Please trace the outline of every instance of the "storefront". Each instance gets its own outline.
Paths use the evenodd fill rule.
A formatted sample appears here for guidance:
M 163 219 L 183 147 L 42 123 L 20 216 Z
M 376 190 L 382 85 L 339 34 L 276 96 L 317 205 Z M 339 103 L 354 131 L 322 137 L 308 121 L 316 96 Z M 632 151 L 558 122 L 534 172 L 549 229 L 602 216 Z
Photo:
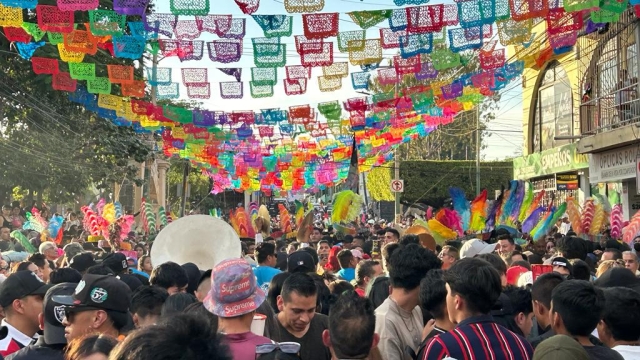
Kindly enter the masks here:
M 633 145 L 604 152 L 596 153 L 592 153 L 589 163 L 589 169 L 592 192 L 608 196 L 610 202 L 614 202 L 619 198 L 623 208 L 624 218 L 626 221 L 635 214 L 640 208 L 640 199 L 639 190 L 636 185 L 636 161 L 639 149 L 637 145 Z
M 570 196 L 575 198 L 582 203 L 590 194 L 588 177 L 589 159 L 588 155 L 578 154 L 574 143 L 534 153 L 527 156 L 513 159 L 514 179 L 530 181 L 536 193 L 545 190 L 543 205 L 548 205 L 553 197 L 556 204 L 563 202 Z

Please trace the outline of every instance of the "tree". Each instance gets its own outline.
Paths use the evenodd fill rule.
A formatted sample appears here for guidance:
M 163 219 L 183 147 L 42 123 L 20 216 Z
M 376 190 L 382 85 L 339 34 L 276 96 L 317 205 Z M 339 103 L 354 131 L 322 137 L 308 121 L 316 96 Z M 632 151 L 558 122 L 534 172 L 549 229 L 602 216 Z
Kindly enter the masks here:
M 151 154 L 152 139 L 140 136 L 130 128 L 117 126 L 109 121 L 98 117 L 81 106 L 68 100 L 66 92 L 52 90 L 50 75 L 37 75 L 33 73 L 30 62 L 21 58 L 14 52 L 15 46 L 2 37 L 0 41 L 0 65 L 3 70 L 0 76 L 0 110 L 2 114 L 0 121 L 0 189 L 6 199 L 11 189 L 17 186 L 50 201 L 65 201 L 72 200 L 93 185 L 99 188 L 106 188 L 126 177 L 139 183 L 141 179 L 136 179 L 136 162 L 144 162 Z M 95 56 L 85 56 L 84 62 L 96 63 L 96 76 L 107 76 L 106 64 L 122 64 L 133 65 L 133 61 L 114 58 L 104 50 L 99 50 Z M 34 56 L 58 58 L 57 46 L 48 44 L 36 50 Z M 87 13 L 76 12 L 76 23 L 88 22 Z M 36 23 L 35 15 L 25 11 L 25 21 Z M 100 4 L 102 8 L 113 8 L 112 2 L 102 0 Z M 68 65 L 60 60 L 60 72 L 68 72 Z M 56 0 L 39 1 L 39 4 L 56 5 Z M 142 68 L 137 68 L 134 73 L 137 78 L 142 78 Z M 119 86 L 113 85 L 113 94 L 119 94 Z

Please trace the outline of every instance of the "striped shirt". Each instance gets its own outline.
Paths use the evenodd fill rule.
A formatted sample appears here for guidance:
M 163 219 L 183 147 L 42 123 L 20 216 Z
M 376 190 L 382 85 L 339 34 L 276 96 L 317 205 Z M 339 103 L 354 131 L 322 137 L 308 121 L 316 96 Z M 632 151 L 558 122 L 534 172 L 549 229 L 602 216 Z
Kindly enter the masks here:
M 525 339 L 494 322 L 490 315 L 482 315 L 468 318 L 461 322 L 451 331 L 432 338 L 426 345 L 423 353 L 419 355 L 419 359 L 426 360 L 441 360 L 446 357 L 462 360 L 528 360 L 532 359 L 533 350 L 531 346 Z

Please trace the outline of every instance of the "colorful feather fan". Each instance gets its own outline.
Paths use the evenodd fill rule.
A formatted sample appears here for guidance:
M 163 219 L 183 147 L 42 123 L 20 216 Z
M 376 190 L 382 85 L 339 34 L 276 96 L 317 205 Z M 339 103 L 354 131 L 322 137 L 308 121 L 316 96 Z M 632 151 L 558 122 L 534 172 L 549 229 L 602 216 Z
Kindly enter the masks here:
M 527 216 L 540 206 L 541 201 L 545 194 L 545 190 L 541 190 L 534 198 L 534 199 L 528 209 L 527 212 L 526 216 Z
M 434 208 L 430 206 L 428 206 L 426 213 L 426 219 L 431 219 L 433 216 Z
M 511 180 L 510 183 L 509 195 L 507 199 L 502 208 L 502 213 L 500 219 L 500 224 L 509 224 L 508 220 L 512 213 L 517 201 L 518 191 L 518 184 L 519 184 L 517 180 Z
M 630 219 L 629 225 L 623 228 L 623 241 L 628 244 L 631 244 L 634 239 L 640 232 L 640 210 Z
M 557 221 L 561 219 L 561 217 L 565 214 L 567 207 L 567 203 L 565 202 L 560 205 L 559 205 L 555 211 L 552 220 L 551 218 L 551 223 L 552 225 L 556 223 Z
M 493 202 L 488 212 L 486 223 L 486 227 L 490 228 L 495 226 L 496 220 L 496 215 L 498 211 L 502 204 L 502 202 L 504 198 L 505 192 L 504 187 L 502 187 L 501 192 L 497 199 Z
M 604 196 L 601 194 L 597 193 L 593 195 L 597 198 L 597 199 L 600 204 L 602 204 L 603 210 L 605 214 L 606 215 L 610 214 L 612 210 L 611 204 L 610 203 L 608 199 Z
M 120 239 L 123 240 L 127 237 L 129 232 L 130 232 L 135 220 L 133 215 L 125 215 L 120 217 L 119 217 L 117 221 L 121 228 Z
M 98 225 L 97 216 L 93 210 L 89 206 L 85 206 L 80 209 L 83 213 L 83 223 L 84 227 L 90 234 L 94 236 L 98 236 L 100 232 Z
M 572 197 L 566 199 L 567 205 L 567 214 L 573 230 L 576 234 L 582 234 L 581 219 L 581 212 L 580 207 L 577 200 Z
M 147 230 L 151 235 L 151 233 L 155 233 L 157 232 L 156 221 L 156 215 L 153 210 L 153 206 L 151 203 L 145 202 L 144 215 L 146 222 L 147 226 Z
M 436 213 L 435 219 L 444 226 L 448 228 L 456 231 L 460 236 L 464 236 L 464 232 L 461 226 L 461 220 L 458 213 L 455 211 L 447 208 L 443 208 Z
M 430 219 L 427 223 L 431 234 L 434 238 L 438 244 L 442 244 L 446 240 L 451 240 L 457 238 L 457 233 L 451 229 L 445 226 L 436 219 Z
M 622 234 L 623 216 L 622 204 L 615 204 L 612 209 L 610 216 L 610 234 L 613 239 L 619 239 Z
M 504 191 L 504 196 L 499 208 L 497 208 L 495 217 L 495 221 L 496 225 L 498 225 L 502 223 L 501 219 L 507 202 L 510 196 L 510 190 L 508 189 Z
M 24 247 L 26 251 L 32 254 L 38 252 L 35 248 L 27 238 L 22 232 L 18 230 L 14 230 L 10 235 L 12 238 L 18 240 L 19 243 Z
M 291 216 L 290 216 L 289 212 L 283 204 L 278 204 L 280 217 L 280 221 L 281 231 L 282 231 L 286 234 L 292 232 Z
M 524 221 L 522 225 L 522 233 L 526 234 L 530 234 L 531 232 L 534 228 L 540 221 L 543 214 L 545 210 L 543 207 L 538 207 L 540 208 L 535 209 Z
M 514 202 L 511 212 L 508 218 L 508 223 L 514 226 L 519 219 L 520 211 L 522 207 L 526 193 L 526 182 L 522 181 L 518 181 L 518 185 Z
M 149 229 L 146 216 L 145 217 L 146 205 L 146 199 L 143 197 L 141 200 L 141 207 L 140 211 L 142 222 L 143 228 L 146 233 L 150 232 L 149 231 Z
M 158 209 L 158 216 L 157 214 L 159 225 L 162 227 L 164 227 L 168 225 L 168 222 L 165 209 L 164 207 L 160 206 Z
M 523 222 L 524 222 L 527 217 L 527 212 L 530 206 L 533 201 L 534 194 L 533 192 L 533 188 L 529 182 L 524 182 L 523 185 L 525 189 L 525 194 L 524 199 L 520 208 L 520 211 L 518 217 L 518 221 Z
M 58 234 L 63 224 L 64 220 L 63 216 L 57 215 L 53 215 L 48 223 L 47 230 L 48 233 L 50 237 L 54 239 L 58 237 Z
M 591 229 L 591 225 L 593 221 L 595 214 L 595 204 L 593 199 L 586 199 L 581 216 L 581 229 L 583 234 L 589 234 Z
M 550 221 L 552 221 L 555 210 L 553 207 L 544 215 L 543 220 L 538 223 L 531 232 L 530 236 L 531 235 L 534 241 L 537 241 L 545 236 L 553 223 Z
M 337 223 L 341 222 L 346 223 L 355 221 L 362 208 L 363 202 L 363 198 L 359 195 L 350 190 L 345 190 L 338 193 L 334 194 L 333 201 L 333 210 L 331 216 L 332 223 Z
M 101 216 L 106 220 L 108 224 L 113 224 L 116 220 L 116 216 L 115 205 L 112 203 L 108 203 L 104 205 Z
M 239 225 L 237 222 L 237 219 L 235 215 L 235 210 L 231 209 L 229 215 L 229 224 L 233 227 L 237 234 L 240 234 L 240 230 Z
M 237 227 L 236 231 L 240 237 L 246 237 L 253 238 L 255 235 L 253 227 L 251 224 L 249 217 L 247 213 L 243 207 L 238 207 L 234 214 Z
M 488 194 L 487 190 L 485 188 L 471 203 L 470 207 L 471 213 L 471 219 L 469 227 L 469 230 L 476 232 L 482 231 L 485 227 L 486 217 L 486 206 L 485 206 Z
M 598 235 L 603 227 L 604 227 L 607 216 L 605 213 L 603 204 L 599 202 L 595 206 L 594 216 L 590 226 L 589 235 L 593 236 Z
M 121 203 L 117 202 L 114 202 L 115 215 L 117 219 L 125 215 L 122 207 Z
M 252 227 L 254 223 L 255 225 L 255 220 L 258 216 L 259 205 L 255 202 L 251 202 L 249 206 L 249 217 L 251 221 Z M 257 233 L 260 231 L 254 227 L 254 231 Z
M 99 216 L 102 216 L 102 214 L 104 207 L 106 204 L 106 202 L 104 198 L 100 198 L 98 202 L 95 206 L 96 210 L 96 214 Z
M 304 205 L 301 201 L 295 200 L 295 204 L 296 210 L 295 214 L 296 228 L 298 228 L 299 229 L 305 215 L 305 210 Z
M 464 191 L 462 189 L 454 187 L 450 187 L 449 192 L 453 202 L 453 206 L 458 215 L 460 219 L 460 225 L 462 232 L 461 236 L 469 227 L 471 215 L 470 205 L 466 198 Z

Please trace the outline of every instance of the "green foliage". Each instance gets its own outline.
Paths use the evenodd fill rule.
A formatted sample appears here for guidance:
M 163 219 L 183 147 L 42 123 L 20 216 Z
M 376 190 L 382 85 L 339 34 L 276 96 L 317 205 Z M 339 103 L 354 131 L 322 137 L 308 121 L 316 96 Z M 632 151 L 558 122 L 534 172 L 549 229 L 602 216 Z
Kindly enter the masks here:
M 207 209 L 215 207 L 215 204 L 213 195 L 209 195 L 212 187 L 209 176 L 204 175 L 198 168 L 190 167 L 188 178 L 189 190 L 189 196 L 187 199 L 187 212 L 198 204 L 199 208 Z M 181 159 L 170 159 L 170 167 L 167 173 L 167 182 L 169 186 L 167 197 L 168 203 L 177 215 L 179 211 L 181 202 L 181 196 L 178 196 L 178 189 L 182 187 L 183 178 L 185 164 L 189 164 L 185 160 Z
M 152 139 L 138 135 L 131 128 L 119 127 L 84 110 L 80 105 L 70 102 L 67 98 L 68 93 L 52 90 L 50 75 L 34 75 L 30 62 L 19 57 L 7 39 L 0 36 L 0 67 L 4 70 L 0 74 L 0 114 L 0 150 L 3 154 L 0 160 L 0 189 L 11 189 L 18 186 L 23 190 L 43 194 L 46 200 L 63 202 L 74 198 L 92 186 L 106 188 L 127 178 L 139 183 L 141 179 L 136 179 L 137 162 L 145 161 L 151 154 Z M 96 63 L 96 76 L 107 76 L 106 64 L 122 64 L 133 65 L 133 61 L 113 58 L 107 51 L 99 50 L 95 56 L 85 56 L 84 62 Z M 48 44 L 36 50 L 35 56 L 58 58 L 57 47 Z M 76 12 L 76 23 L 89 22 L 86 13 Z M 100 2 L 101 8 L 112 8 L 112 1 L 104 0 Z M 68 72 L 68 65 L 60 61 L 60 71 Z M 46 0 L 38 3 L 48 5 L 55 5 L 55 0 Z M 136 78 L 142 78 L 142 67 L 135 70 Z M 119 86 L 112 86 L 113 94 L 119 94 Z M 24 18 L 29 22 L 36 22 L 35 16 Z
M 475 161 L 403 161 L 400 166 L 400 178 L 404 180 L 405 190 L 400 200 L 405 204 L 422 203 L 438 208 L 443 205 L 445 199 L 449 198 L 449 187 L 458 187 L 464 190 L 469 200 L 475 196 Z M 512 178 L 513 166 L 511 161 L 498 161 L 494 162 L 481 162 L 480 169 L 481 187 L 489 190 L 489 198 L 493 198 L 494 190 L 499 190 L 503 185 L 508 187 L 508 183 Z

